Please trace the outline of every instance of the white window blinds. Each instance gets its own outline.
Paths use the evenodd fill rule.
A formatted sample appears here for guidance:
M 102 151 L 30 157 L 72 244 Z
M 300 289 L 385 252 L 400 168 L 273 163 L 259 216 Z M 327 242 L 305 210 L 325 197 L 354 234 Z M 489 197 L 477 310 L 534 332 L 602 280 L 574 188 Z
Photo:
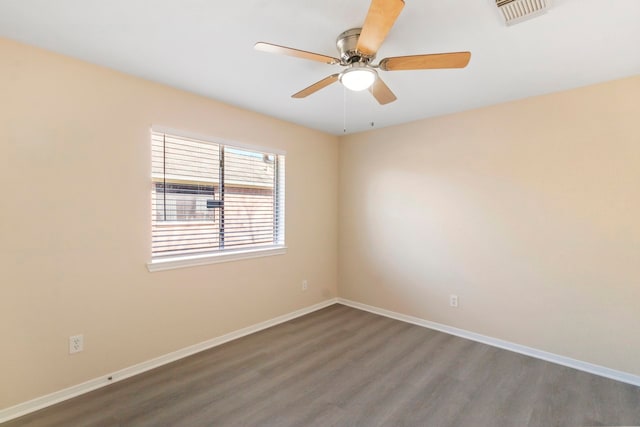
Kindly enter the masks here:
M 284 245 L 284 175 L 285 159 L 284 155 L 183 137 L 154 131 L 151 136 L 152 150 L 152 259 L 247 249 L 272 248 Z

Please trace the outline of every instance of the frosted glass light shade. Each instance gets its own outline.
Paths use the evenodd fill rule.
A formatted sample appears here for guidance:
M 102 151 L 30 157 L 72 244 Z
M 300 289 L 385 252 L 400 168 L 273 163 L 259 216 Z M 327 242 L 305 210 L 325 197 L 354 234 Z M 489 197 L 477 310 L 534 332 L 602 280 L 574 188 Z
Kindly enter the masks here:
M 341 83 L 348 89 L 354 91 L 361 91 L 370 87 L 374 82 L 376 78 L 376 73 L 373 69 L 364 67 L 352 67 L 341 73 L 340 78 Z

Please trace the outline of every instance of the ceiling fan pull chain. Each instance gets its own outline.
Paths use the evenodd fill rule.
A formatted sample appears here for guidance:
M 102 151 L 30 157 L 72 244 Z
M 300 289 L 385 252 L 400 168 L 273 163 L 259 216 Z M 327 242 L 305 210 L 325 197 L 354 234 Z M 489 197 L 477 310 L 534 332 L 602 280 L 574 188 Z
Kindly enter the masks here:
M 343 86 L 343 133 L 346 133 L 346 103 L 347 91 L 346 87 Z

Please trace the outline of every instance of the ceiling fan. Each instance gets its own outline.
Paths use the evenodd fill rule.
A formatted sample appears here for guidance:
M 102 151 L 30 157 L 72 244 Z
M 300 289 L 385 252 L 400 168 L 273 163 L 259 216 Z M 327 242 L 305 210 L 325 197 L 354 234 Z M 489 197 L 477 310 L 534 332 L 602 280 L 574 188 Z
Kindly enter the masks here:
M 379 49 L 404 6 L 404 0 L 372 0 L 363 27 L 346 30 L 338 36 L 336 43 L 340 58 L 320 54 L 263 42 L 256 43 L 254 48 L 261 51 L 286 55 L 346 67 L 343 71 L 329 76 L 292 95 L 293 98 L 304 98 L 339 80 L 348 89 L 356 91 L 368 89 L 380 104 L 387 104 L 398 99 L 378 75 L 377 69 L 385 71 L 461 68 L 465 68 L 471 57 L 471 52 L 458 52 L 392 57 L 382 59 L 376 66 L 372 63 Z

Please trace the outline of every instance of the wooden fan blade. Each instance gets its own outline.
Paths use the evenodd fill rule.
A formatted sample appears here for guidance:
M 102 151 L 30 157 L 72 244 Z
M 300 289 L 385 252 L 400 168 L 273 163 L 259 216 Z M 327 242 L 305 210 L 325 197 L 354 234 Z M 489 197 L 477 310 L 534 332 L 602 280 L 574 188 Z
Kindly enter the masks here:
M 317 61 L 329 64 L 336 64 L 340 63 L 340 60 L 336 58 L 324 55 L 278 45 L 263 42 L 259 42 L 254 45 L 255 50 L 271 53 L 281 54 L 309 60 Z
M 298 92 L 291 97 L 293 98 L 304 98 L 335 82 L 339 80 L 339 74 L 333 74 L 317 82 Z
M 408 70 L 434 69 L 457 68 L 465 68 L 469 62 L 471 56 L 471 52 L 455 52 L 453 53 L 448 53 L 406 56 L 385 58 L 380 62 L 379 67 L 383 70 L 387 71 Z
M 396 100 L 397 98 L 394 94 L 378 75 L 374 83 L 369 89 L 378 102 L 382 105 L 387 104 Z
M 365 55 L 374 56 L 382 44 L 391 28 L 394 24 L 401 11 L 404 6 L 404 0 L 372 0 L 360 35 L 358 40 L 356 49 Z

